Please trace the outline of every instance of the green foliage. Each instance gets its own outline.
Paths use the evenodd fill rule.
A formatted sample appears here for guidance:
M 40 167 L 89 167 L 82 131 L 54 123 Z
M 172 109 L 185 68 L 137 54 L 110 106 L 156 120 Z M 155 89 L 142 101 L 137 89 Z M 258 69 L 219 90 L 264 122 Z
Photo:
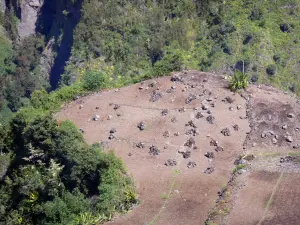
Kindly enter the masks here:
M 266 71 L 268 75 L 273 76 L 275 75 L 276 71 L 276 65 L 272 64 L 270 65 L 268 65 Z
M 20 110 L 12 121 L 10 127 L 12 141 L 2 140 L 10 151 L 10 155 L 0 156 L 1 165 L 0 176 L 0 223 L 8 224 L 12 221 L 17 225 L 17 221 L 21 224 L 91 224 L 95 222 L 101 222 L 110 218 L 113 213 L 129 210 L 136 201 L 135 190 L 131 179 L 127 174 L 122 162 L 112 153 L 104 154 L 98 145 L 89 146 L 84 141 L 82 135 L 72 122 L 66 121 L 59 124 L 49 115 L 44 115 L 44 112 L 30 108 L 26 110 Z
M 238 71 L 231 77 L 230 78 L 229 88 L 233 91 L 236 91 L 240 89 L 244 89 L 247 88 L 248 84 L 248 79 L 247 75 L 242 73 L 243 72 Z
M 105 74 L 103 72 L 99 71 L 89 71 L 85 74 L 84 78 L 83 85 L 85 89 L 89 91 L 93 91 L 97 90 L 101 88 L 104 88 L 108 79 L 107 79 Z

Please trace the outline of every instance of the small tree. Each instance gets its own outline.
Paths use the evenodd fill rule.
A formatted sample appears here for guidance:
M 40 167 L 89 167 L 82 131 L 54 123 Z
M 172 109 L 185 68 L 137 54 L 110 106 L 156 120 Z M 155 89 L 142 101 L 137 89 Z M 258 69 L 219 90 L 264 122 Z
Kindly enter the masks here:
M 90 71 L 88 72 L 87 72 L 84 78 L 84 87 L 85 89 L 90 91 L 94 91 L 101 88 L 105 87 L 107 80 L 106 76 L 103 72 L 99 71 Z
M 234 75 L 230 78 L 229 88 L 233 91 L 237 91 L 239 89 L 245 89 L 248 85 L 248 78 L 246 74 L 244 74 L 240 71 L 236 71 Z

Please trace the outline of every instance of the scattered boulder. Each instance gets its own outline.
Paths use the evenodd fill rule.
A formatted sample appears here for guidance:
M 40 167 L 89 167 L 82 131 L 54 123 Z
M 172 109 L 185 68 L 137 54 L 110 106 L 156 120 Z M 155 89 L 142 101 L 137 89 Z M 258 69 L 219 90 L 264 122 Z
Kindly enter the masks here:
M 203 104 L 201 108 L 203 109 L 201 110 L 208 110 L 208 106 L 204 104 Z
M 187 165 L 188 168 L 192 168 L 196 167 L 196 163 L 192 161 L 190 161 Z
M 155 87 L 157 84 L 158 83 L 154 80 L 152 81 L 151 82 L 148 86 L 149 87 Z
M 97 121 L 101 118 L 100 117 L 99 115 L 95 115 L 92 119 L 95 121 Z
M 177 75 L 173 75 L 172 77 L 171 75 L 171 80 L 172 82 L 176 82 L 181 81 L 181 77 L 180 77 Z
M 229 128 L 225 128 L 221 130 L 221 133 L 225 136 L 231 136 L 231 132 L 230 132 Z
M 145 129 L 145 125 L 143 121 L 139 123 L 137 127 L 141 130 L 141 131 Z
M 282 129 L 286 130 L 287 128 L 287 124 L 284 124 L 282 127 Z
M 287 137 L 286 135 L 286 141 L 291 143 L 292 141 L 293 143 L 293 139 L 292 136 L 288 135 Z
M 255 159 L 255 156 L 252 154 L 250 154 L 243 157 L 243 159 L 247 161 L 251 161 Z
M 169 131 L 165 131 L 163 134 L 163 137 L 168 138 L 170 135 Z
M 185 159 L 190 157 L 191 156 L 191 152 L 189 151 L 183 151 L 185 152 L 177 151 L 184 156 L 182 157 L 185 158 Z
M 175 132 L 174 135 L 175 136 L 179 136 L 179 132 Z
M 141 149 L 145 148 L 145 143 L 144 142 L 140 142 L 136 144 L 136 147 Z
M 240 159 L 236 159 L 234 162 L 234 165 L 242 165 L 246 164 L 246 160 L 242 159 L 244 158 L 238 158 Z
M 237 110 L 239 110 L 243 107 L 241 105 L 237 105 Z
M 212 108 L 216 107 L 216 103 L 214 101 L 212 104 L 211 102 L 211 107 L 214 107 Z
M 116 137 L 112 134 L 110 134 L 108 138 L 110 140 L 114 139 Z
M 292 113 L 288 113 L 287 116 L 289 118 L 294 118 L 296 116 Z
M 97 110 L 99 110 L 101 108 L 97 106 L 97 107 L 94 108 Z
M 186 126 L 190 126 L 194 128 L 198 128 L 197 127 L 191 119 L 190 122 L 189 120 L 187 124 L 184 125 Z
M 206 152 L 204 156 L 210 159 L 213 159 L 214 157 L 214 153 L 212 152 Z
M 184 134 L 189 135 L 196 136 L 200 134 L 195 130 L 197 129 L 191 129 L 185 132 L 187 133 Z
M 112 115 L 108 115 L 107 120 L 111 120 L 112 119 Z
M 182 113 L 186 111 L 185 107 L 178 109 L 179 112 Z
M 261 138 L 266 138 L 267 134 L 264 130 L 262 134 L 261 133 Z
M 79 128 L 79 130 L 81 133 L 85 133 L 85 131 L 81 128 Z
M 239 127 L 236 123 L 233 127 L 234 131 L 239 131 Z
M 200 119 L 201 118 L 205 116 L 200 112 L 198 112 L 195 117 L 196 119 Z
M 166 166 L 176 166 L 177 165 L 177 161 L 174 159 L 168 159 L 165 163 Z
M 169 112 L 169 110 L 167 109 L 163 109 L 161 113 L 162 116 L 166 116 Z
M 286 163 L 294 161 L 296 158 L 297 157 L 289 156 L 284 156 L 286 157 L 281 157 L 280 159 L 280 163 Z
M 151 102 L 155 102 L 159 100 L 161 97 L 162 99 L 162 94 L 156 90 L 154 90 L 151 94 L 150 100 Z
M 196 95 L 190 94 L 186 100 L 185 101 L 186 104 L 190 104 L 191 102 L 197 98 Z
M 215 167 L 208 167 L 204 172 L 205 174 L 209 174 L 213 173 L 215 169 L 213 168 Z
M 214 124 L 215 122 L 215 117 L 214 117 L 211 115 L 209 115 L 206 119 L 209 124 Z
M 189 138 L 185 144 L 184 145 L 184 146 L 191 147 L 195 145 L 195 141 L 194 138 L 190 137 L 192 138 Z
M 208 109 L 207 114 L 211 114 L 211 111 L 209 110 Z
M 83 107 L 83 105 L 79 105 L 79 109 L 82 109 Z
M 229 109 L 229 111 L 233 111 L 234 110 L 232 106 L 230 106 Z
M 211 138 L 210 145 L 211 146 L 218 146 L 218 142 L 216 140 L 212 139 Z
M 273 139 L 272 137 L 272 142 L 273 144 L 277 144 L 278 142 L 278 140 L 274 137 Z
M 149 154 L 154 156 L 156 155 L 159 155 L 160 152 L 156 146 L 153 145 L 150 147 Z
M 224 100 L 221 100 L 226 103 L 232 104 L 235 100 L 229 96 L 227 96 L 227 98 L 226 96 Z
M 217 146 L 215 149 L 216 152 L 219 152 L 224 151 L 224 148 L 220 146 Z
M 115 104 L 113 109 L 116 110 L 120 108 L 120 105 L 116 104 Z
M 113 127 L 110 131 L 111 134 L 116 133 L 116 129 L 114 128 Z

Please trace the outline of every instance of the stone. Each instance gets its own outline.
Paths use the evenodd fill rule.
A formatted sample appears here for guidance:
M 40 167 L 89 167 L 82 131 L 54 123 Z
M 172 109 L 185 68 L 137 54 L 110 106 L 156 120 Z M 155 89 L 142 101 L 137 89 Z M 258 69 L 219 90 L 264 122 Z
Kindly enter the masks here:
M 79 105 L 79 109 L 82 109 L 83 107 L 83 105 Z
M 178 76 L 178 75 L 175 75 L 171 76 L 171 81 L 174 82 L 181 81 L 181 77 Z
M 145 129 L 145 125 L 143 121 L 139 123 L 137 127 L 141 130 L 141 131 Z
M 169 131 L 165 131 L 163 134 L 163 137 L 168 138 L 170 135 Z
M 97 121 L 101 118 L 100 117 L 99 115 L 95 115 L 92 119 L 95 121 Z
M 292 135 L 291 137 L 290 135 L 286 137 L 286 141 L 289 142 L 293 142 L 293 140 Z
M 217 141 L 213 139 L 211 139 L 210 142 L 210 146 L 218 146 L 218 141 Z
M 191 119 L 190 122 L 189 120 L 187 124 L 184 125 L 186 126 L 190 126 L 194 128 L 198 128 L 197 127 Z
M 213 113 L 209 110 L 207 110 L 207 114 L 211 114 Z
M 149 154 L 155 156 L 155 155 L 159 155 L 160 152 L 156 146 L 152 145 L 149 150 Z
M 143 90 L 145 88 L 141 86 L 140 85 L 139 90 Z
M 145 148 L 145 143 L 144 142 L 140 142 L 136 144 L 136 147 L 139 148 Z
M 196 167 L 196 163 L 191 161 L 187 164 L 188 169 L 189 168 L 193 168 Z
M 187 130 L 185 134 L 188 135 L 196 136 L 200 134 L 195 130 L 197 129 L 189 129 L 191 130 Z
M 173 123 L 177 122 L 176 116 L 175 118 L 174 116 L 171 120 L 172 124 Z
M 265 138 L 267 135 L 265 131 L 261 134 L 261 138 Z
M 258 145 L 256 144 L 258 143 L 254 142 L 252 143 L 252 147 L 254 147 Z
M 211 115 L 209 115 L 206 119 L 208 123 L 213 124 L 215 123 L 215 118 Z
M 108 115 L 107 120 L 111 120 L 112 119 L 112 115 Z
M 281 157 L 280 159 L 280 163 L 286 163 L 294 161 L 296 158 L 297 157 L 289 156 L 284 156 L 286 157 Z
M 272 142 L 273 144 L 277 144 L 278 142 L 278 140 L 274 137 L 273 139 L 272 137 Z
M 192 137 L 188 139 L 184 145 L 185 146 L 189 147 L 193 147 L 195 144 L 195 142 L 194 137 L 193 139 Z
M 175 136 L 179 136 L 179 132 L 175 132 L 174 135 Z
M 204 104 L 203 104 L 201 108 L 204 110 L 208 110 L 208 106 Z
M 166 116 L 169 112 L 169 110 L 167 109 L 163 109 L 161 113 L 162 116 Z
M 233 127 L 234 131 L 239 131 L 239 127 L 236 123 Z
M 212 108 L 216 107 L 216 103 L 214 101 L 212 104 L 211 102 L 211 107 L 214 107 Z
M 120 108 L 120 105 L 116 104 L 115 104 L 113 109 L 116 110 Z
M 171 86 L 171 89 L 174 89 L 172 90 L 176 89 L 176 86 Z
M 216 152 L 219 152 L 224 151 L 224 148 L 220 146 L 217 146 L 215 149 Z
M 81 128 L 79 128 L 79 130 L 81 133 L 85 133 L 85 131 Z
M 214 153 L 212 152 L 206 152 L 204 156 L 210 159 L 213 159 L 214 157 Z
M 101 108 L 97 106 L 97 107 L 94 108 L 97 110 L 99 110 Z
M 185 101 L 186 104 L 190 104 L 191 102 L 197 98 L 196 95 L 190 94 L 186 100 Z
M 162 99 L 162 94 L 156 90 L 152 92 L 151 95 L 150 100 L 151 102 L 155 102 L 159 100 L 161 97 Z
M 230 132 L 229 128 L 225 128 L 221 130 L 221 133 L 225 136 L 231 136 L 231 132 Z
M 233 111 L 234 110 L 233 107 L 229 107 L 229 111 Z
M 224 102 L 229 103 L 230 104 L 234 102 L 235 100 L 229 96 L 227 96 L 226 98 L 225 96 Z
M 255 156 L 252 154 L 248 154 L 250 155 L 246 155 L 245 157 L 242 158 L 247 161 L 251 161 L 255 159 Z
M 204 172 L 205 174 L 209 174 L 213 173 L 215 169 L 213 168 L 215 167 L 208 167 Z
M 282 129 L 286 130 L 287 129 L 287 125 L 286 124 L 282 126 Z
M 292 113 L 288 113 L 287 116 L 289 118 L 294 118 L 296 116 Z
M 111 134 L 116 133 L 116 129 L 114 128 L 113 127 L 110 131 Z
M 113 134 L 110 134 L 108 138 L 109 139 L 111 140 L 115 138 Z
M 200 112 L 197 112 L 196 116 L 194 117 L 197 119 L 199 119 L 205 116 Z
M 176 160 L 174 159 L 168 159 L 165 163 L 166 166 L 176 166 L 177 164 Z
M 184 157 L 185 159 L 190 157 L 191 156 L 191 152 L 190 151 L 187 151 L 183 152 L 179 152 L 183 155 L 183 159 Z
M 239 110 L 243 107 L 241 105 L 237 105 L 237 110 Z
M 185 107 L 178 109 L 179 112 L 182 113 L 186 111 Z

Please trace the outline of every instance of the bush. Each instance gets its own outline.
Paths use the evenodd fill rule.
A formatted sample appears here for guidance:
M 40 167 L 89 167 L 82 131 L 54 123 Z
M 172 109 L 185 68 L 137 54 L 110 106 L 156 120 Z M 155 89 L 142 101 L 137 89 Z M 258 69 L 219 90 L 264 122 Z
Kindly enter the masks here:
M 272 64 L 270 66 L 269 64 L 266 70 L 267 74 L 271 76 L 274 76 L 276 72 L 276 65 Z
M 83 85 L 86 90 L 93 91 L 100 89 L 105 87 L 107 82 L 107 78 L 105 74 L 103 72 L 99 71 L 91 71 L 87 72 L 84 78 L 84 83 Z
M 237 71 L 230 79 L 229 88 L 233 91 L 237 91 L 239 89 L 245 89 L 248 85 L 248 79 L 247 75 L 246 75 L 239 71 Z

